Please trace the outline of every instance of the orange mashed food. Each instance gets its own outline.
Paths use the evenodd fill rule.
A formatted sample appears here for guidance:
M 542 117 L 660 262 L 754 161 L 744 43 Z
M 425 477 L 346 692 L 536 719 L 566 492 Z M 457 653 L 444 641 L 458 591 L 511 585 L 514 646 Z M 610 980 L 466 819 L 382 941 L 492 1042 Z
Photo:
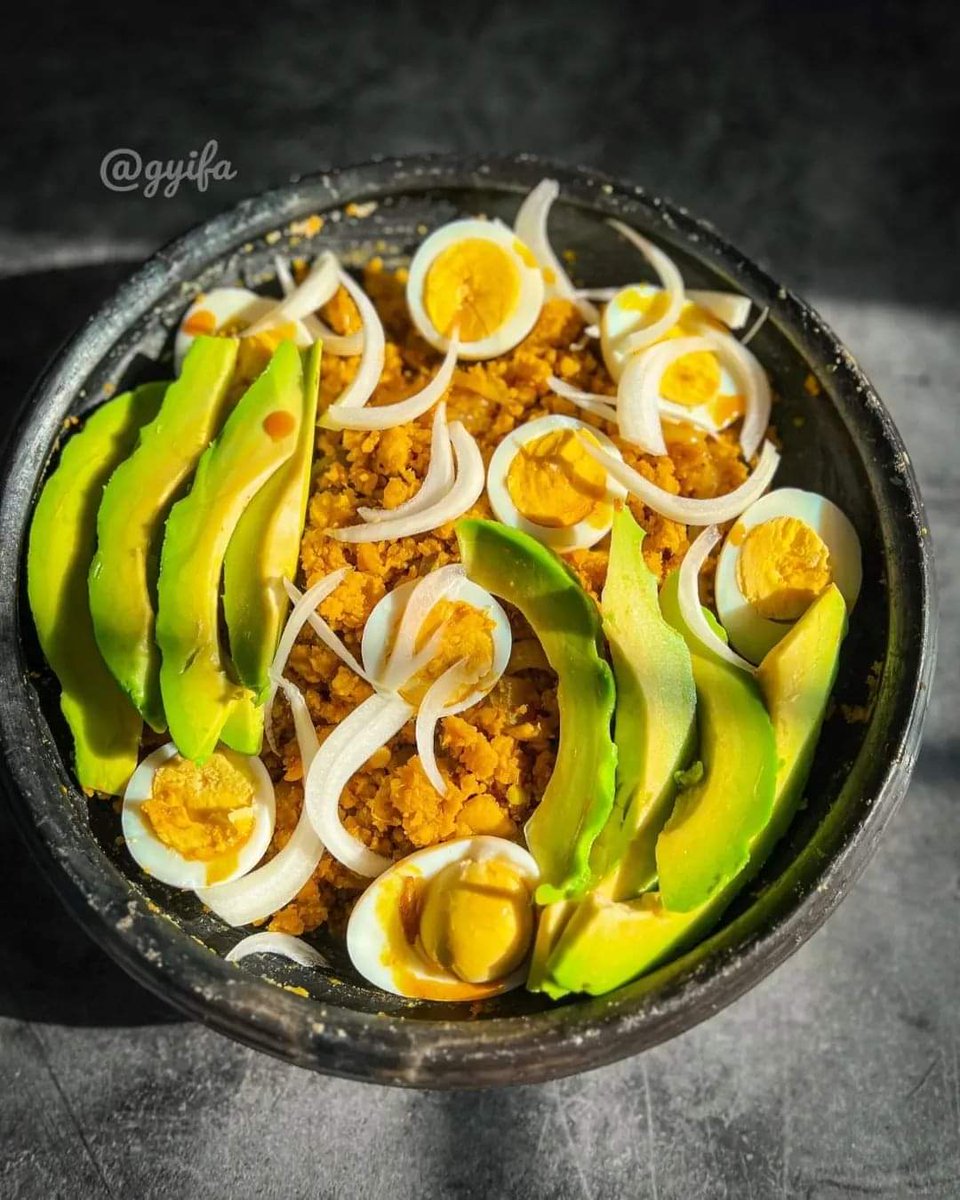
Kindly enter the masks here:
M 485 833 L 516 839 L 550 778 L 559 734 L 555 681 L 527 624 L 511 610 L 515 647 L 507 671 L 482 703 L 441 721 L 438 760 L 450 786 L 441 798 L 421 771 L 411 722 L 356 773 L 340 798 L 344 826 L 377 852 L 398 859 L 419 848 L 454 837 Z M 395 507 L 415 493 L 429 465 L 432 412 L 406 426 L 372 432 L 318 430 L 313 488 L 301 550 L 302 581 L 306 587 L 343 565 L 355 568 L 319 611 L 355 654 L 367 616 L 388 590 L 459 558 L 453 523 L 422 536 L 358 545 L 338 542 L 325 534 L 329 528 L 355 523 L 358 506 Z M 511 352 L 496 359 L 458 367 L 446 399 L 449 419 L 463 421 L 488 462 L 500 440 L 518 425 L 551 413 L 575 415 L 611 435 L 628 463 L 668 492 L 704 498 L 726 493 L 747 476 L 733 433 L 710 439 L 689 426 L 666 426 L 669 457 L 649 457 L 617 438 L 615 428 L 550 393 L 546 382 L 552 372 L 580 389 L 615 394 L 595 341 L 583 338 L 583 321 L 572 303 L 550 299 L 530 335 Z M 404 299 L 405 271 L 390 272 L 376 258 L 365 268 L 364 284 L 384 323 L 387 336 L 385 368 L 371 403 L 393 403 L 423 387 L 437 369 L 438 355 L 412 330 Z M 303 692 L 321 740 L 372 691 L 307 630 L 289 657 L 288 671 Z M 270 919 L 268 928 L 300 935 L 326 923 L 340 929 L 365 882 L 325 854 L 314 874 L 295 899 Z M 280 702 L 274 711 L 279 758 L 265 756 L 276 782 L 277 820 L 271 852 L 279 850 L 291 836 L 302 805 L 302 768 L 290 714 Z M 687 527 L 661 517 L 631 497 L 630 508 L 647 532 L 643 555 L 659 579 L 679 563 L 689 544 Z M 565 558 L 592 597 L 599 598 L 607 567 L 606 541 Z M 358 360 L 323 356 L 320 410 L 334 401 L 355 373 Z M 321 315 L 340 334 L 360 328 L 355 308 L 342 288 Z M 491 516 L 485 494 L 469 515 Z

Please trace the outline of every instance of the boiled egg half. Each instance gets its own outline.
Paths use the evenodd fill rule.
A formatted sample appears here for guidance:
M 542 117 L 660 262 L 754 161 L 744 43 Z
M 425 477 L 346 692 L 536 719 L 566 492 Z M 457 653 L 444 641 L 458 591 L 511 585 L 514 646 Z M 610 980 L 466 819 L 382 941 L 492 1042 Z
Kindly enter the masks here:
M 858 598 L 862 576 L 860 541 L 850 521 L 836 505 L 819 494 L 793 488 L 781 488 L 767 494 L 745 511 L 731 528 L 719 557 L 715 580 L 715 597 L 719 618 L 735 650 L 755 664 L 778 643 L 817 597 L 833 582 L 837 585 L 850 611 Z
M 172 742 L 149 754 L 132 775 L 123 799 L 122 829 L 126 844 L 135 861 L 146 873 L 171 886 L 187 889 L 205 888 L 238 878 L 254 868 L 269 846 L 275 824 L 275 799 L 272 781 L 260 758 L 244 756 L 221 746 L 200 766 L 181 756 Z
M 691 423 L 709 432 L 719 432 L 744 415 L 744 401 L 733 378 L 714 353 L 703 350 L 684 355 L 671 364 L 663 373 L 660 390 L 661 414 L 668 420 Z M 636 284 L 625 287 L 615 294 L 603 310 L 601 322 L 601 346 L 605 364 L 612 378 L 619 381 L 628 357 L 624 344 L 630 336 L 658 319 L 666 309 L 666 292 L 652 285 Z M 695 337 L 704 325 L 723 328 L 706 310 L 687 299 L 676 325 L 666 334 L 666 338 Z
M 185 312 L 175 335 L 174 348 L 175 371 L 179 373 L 183 360 L 196 337 L 203 335 L 242 335 L 243 330 L 257 321 L 277 305 L 277 301 L 241 287 L 221 287 L 198 295 Z M 264 349 L 271 352 L 281 340 L 294 340 L 300 349 L 309 346 L 314 340 L 301 321 L 290 321 L 256 335 L 253 339 Z
M 511 230 L 499 223 L 466 218 L 440 227 L 421 244 L 411 261 L 407 285 L 407 301 L 410 315 L 419 333 L 435 348 L 446 353 L 452 333 L 459 332 L 459 358 L 471 360 L 489 359 L 507 352 L 527 336 L 538 318 L 544 302 L 544 279 L 533 255 Z
M 620 452 L 610 439 L 586 423 L 570 416 L 551 415 L 520 425 L 500 442 L 490 462 L 487 479 L 487 491 L 493 511 L 502 523 L 523 530 L 560 553 L 590 547 L 610 532 L 615 504 L 626 497 L 625 489 L 591 456 L 585 447 L 592 442 L 620 458 Z
M 533 895 L 540 874 L 529 852 L 509 840 L 490 836 L 474 836 L 423 849 L 394 864 L 368 887 L 353 910 L 347 929 L 347 949 L 354 967 L 374 986 L 403 997 L 445 1001 L 477 1001 L 522 984 L 533 940 L 535 923 Z

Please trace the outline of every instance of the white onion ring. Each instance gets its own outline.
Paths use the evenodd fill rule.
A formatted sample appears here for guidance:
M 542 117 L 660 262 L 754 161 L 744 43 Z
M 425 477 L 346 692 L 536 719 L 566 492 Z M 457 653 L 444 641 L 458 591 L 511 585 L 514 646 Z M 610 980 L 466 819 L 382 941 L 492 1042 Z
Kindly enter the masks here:
M 736 293 L 713 290 L 690 289 L 685 293 L 688 299 L 731 329 L 741 329 L 749 316 L 753 302 L 747 297 Z
M 296 290 L 296 282 L 285 259 L 280 255 L 276 255 L 273 260 L 276 275 L 284 297 L 288 297 Z
M 320 641 L 358 675 L 372 685 L 373 681 L 368 676 L 357 659 L 347 648 L 328 624 L 313 608 L 307 611 L 306 620 L 318 637 Z M 283 585 L 293 605 L 298 605 L 305 595 L 288 578 L 283 578 Z
M 364 291 L 342 268 L 338 273 L 339 282 L 353 299 L 361 318 L 363 339 L 363 349 L 356 374 L 335 402 L 339 407 L 361 407 L 366 404 L 376 387 L 383 370 L 385 355 L 385 336 L 382 324 L 374 306 Z
M 362 354 L 364 342 L 363 330 L 343 335 L 336 333 L 317 317 L 303 318 L 303 323 L 307 326 L 308 330 L 315 339 L 322 341 L 324 351 L 338 357 L 355 357 Z
M 316 259 L 304 280 L 273 307 L 244 331 L 244 336 L 250 336 L 264 331 L 282 323 L 297 321 L 313 313 L 329 301 L 335 294 L 339 286 L 340 271 L 336 256 L 326 251 Z
M 362 876 L 372 877 L 380 874 L 391 865 L 391 860 L 375 853 L 345 829 L 339 817 L 339 802 L 343 789 L 355 772 L 405 724 L 415 710 L 397 695 L 373 694 L 331 730 L 312 763 L 304 783 L 304 810 L 317 837 L 331 855 L 349 869 Z
M 734 519 L 763 494 L 776 472 L 780 456 L 771 442 L 765 442 L 756 468 L 744 483 L 725 495 L 711 499 L 697 499 L 673 495 L 651 482 L 616 456 L 601 447 L 584 440 L 584 449 L 604 467 L 613 478 L 650 508 L 668 519 L 684 524 L 703 526 L 722 523 Z
M 662 287 L 668 298 L 667 309 L 659 319 L 625 337 L 617 346 L 628 355 L 657 341 L 673 328 L 680 316 L 685 302 L 684 284 L 679 270 L 669 256 L 635 230 L 618 220 L 610 218 L 607 223 L 640 251 L 659 277 Z
M 326 575 L 296 601 L 282 631 L 269 672 L 271 686 L 264 704 L 264 723 L 267 742 L 276 755 L 278 751 L 273 735 L 272 716 L 274 699 L 290 653 L 310 613 L 337 588 L 351 568 L 345 567 Z
M 550 210 L 559 193 L 559 185 L 555 180 L 543 179 L 523 200 L 514 223 L 514 232 L 533 254 L 543 272 L 550 272 L 553 276 L 552 283 L 545 280 L 547 293 L 573 302 L 586 323 L 595 324 L 599 319 L 599 313 L 590 300 L 576 290 L 550 244 L 547 229 L 547 221 Z
M 548 386 L 554 394 L 593 414 L 616 424 L 618 417 L 617 410 L 614 406 L 615 397 L 597 393 L 589 392 L 576 388 L 555 376 L 551 375 L 548 379 Z
M 580 299 L 585 299 L 595 301 L 599 303 L 608 303 L 622 290 L 622 286 L 616 287 L 592 287 L 575 289 L 575 296 Z
M 447 787 L 436 762 L 434 741 L 437 723 L 447 707 L 456 701 L 459 692 L 479 681 L 483 673 L 468 669 L 466 659 L 461 659 L 449 667 L 430 685 L 418 708 L 415 728 L 416 732 L 416 743 L 422 769 L 430 782 L 441 796 L 446 795 Z
M 688 549 L 680 565 L 678 580 L 678 599 L 680 614 L 689 631 L 708 651 L 734 666 L 756 676 L 757 668 L 739 655 L 714 632 L 704 615 L 699 596 L 699 576 L 705 561 L 714 547 L 722 538 L 721 531 L 715 524 L 703 530 Z
M 417 492 L 411 497 L 392 510 L 361 507 L 357 510 L 362 519 L 369 522 L 378 522 L 420 512 L 434 504 L 450 491 L 455 477 L 453 453 L 446 416 L 446 404 L 442 400 L 437 407 L 432 428 L 430 462 L 427 472 Z
M 323 846 L 310 821 L 304 804 L 297 824 L 289 840 L 275 857 L 239 879 L 196 891 L 197 897 L 230 926 L 242 926 L 270 916 L 292 901 L 311 877 L 321 858 Z M 292 710 L 304 774 L 306 777 L 318 750 L 318 739 L 304 699 L 298 688 L 284 678 L 280 683 Z
M 454 330 L 449 338 L 448 347 L 443 362 L 431 381 L 419 391 L 403 400 L 387 405 L 369 408 L 343 404 L 339 401 L 329 406 L 318 423 L 323 427 L 333 429 L 376 430 L 391 428 L 416 420 L 441 400 L 450 386 L 457 363 L 460 346 L 458 330 Z
M 326 960 L 318 951 L 300 938 L 286 933 L 265 931 L 247 936 L 230 949 L 225 956 L 226 961 L 236 963 L 251 955 L 267 954 L 285 958 L 301 966 L 309 968 L 327 966 Z
M 755 321 L 747 331 L 741 336 L 740 343 L 742 346 L 746 346 L 751 342 L 762 327 L 770 315 L 770 308 L 765 306 Z
M 421 667 L 411 671 L 408 665 L 415 660 L 416 643 L 423 625 L 432 610 L 465 575 L 465 571 L 461 563 L 453 563 L 436 569 L 421 577 L 412 588 L 400 618 L 389 658 L 380 673 L 380 685 L 387 690 L 396 689 Z
M 386 516 L 379 521 L 326 530 L 329 537 L 345 542 L 360 543 L 414 536 L 431 531 L 459 517 L 473 506 L 482 494 L 485 482 L 485 472 L 482 456 L 475 440 L 460 422 L 453 422 L 448 430 L 456 459 L 456 477 L 454 485 L 443 498 L 430 507 L 413 514 L 395 519 Z
M 745 410 L 740 436 L 740 447 L 745 458 L 752 458 L 764 437 L 769 424 L 772 401 L 770 385 L 764 370 L 752 352 L 731 335 L 704 326 L 698 331 L 733 377 L 743 395 Z
M 650 346 L 628 359 L 618 384 L 617 403 L 618 423 L 621 436 L 639 447 L 647 453 L 662 456 L 668 453 L 662 429 L 661 392 L 662 378 L 668 368 L 677 360 L 690 353 L 713 350 L 713 345 L 704 338 L 691 337 L 670 340 Z

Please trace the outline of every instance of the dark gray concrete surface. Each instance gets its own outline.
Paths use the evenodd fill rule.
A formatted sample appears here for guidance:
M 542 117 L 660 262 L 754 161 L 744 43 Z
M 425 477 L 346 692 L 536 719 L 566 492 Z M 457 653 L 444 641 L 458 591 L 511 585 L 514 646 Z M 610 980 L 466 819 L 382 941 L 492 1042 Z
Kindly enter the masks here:
M 865 365 L 905 434 L 929 506 L 942 590 L 941 663 L 916 781 L 867 873 L 828 925 L 771 978 L 711 1022 L 642 1057 L 562 1083 L 483 1094 L 410 1094 L 319 1078 L 251 1052 L 181 1019 L 125 978 L 66 918 L 0 816 L 0 1197 L 442 1196 L 605 1197 L 954 1197 L 960 1195 L 960 825 L 957 806 L 960 615 L 960 338 L 956 159 L 958 27 L 950 5 L 927 3 L 657 3 L 544 7 L 463 3 L 416 11 L 410 6 L 166 7 L 150 18 L 132 7 L 19 8 L 5 16 L 0 124 L 0 361 L 8 415 L 47 354 L 143 254 L 183 227 L 289 174 L 382 152 L 530 150 L 599 166 L 668 194 L 716 224 L 819 306 Z M 214 136 L 238 177 L 168 199 L 108 193 L 98 181 L 99 161 L 110 148 L 131 145 L 148 158 L 179 158 Z

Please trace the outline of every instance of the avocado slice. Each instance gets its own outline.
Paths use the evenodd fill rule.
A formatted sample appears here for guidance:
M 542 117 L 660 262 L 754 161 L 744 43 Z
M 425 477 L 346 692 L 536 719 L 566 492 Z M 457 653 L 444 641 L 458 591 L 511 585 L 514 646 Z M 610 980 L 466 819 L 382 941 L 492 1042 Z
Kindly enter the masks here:
M 97 511 L 105 484 L 117 465 L 129 454 L 142 427 L 156 416 L 168 384 L 148 384 L 116 397 L 97 409 L 65 445 L 58 465 L 44 484 L 31 521 L 27 557 L 27 593 L 40 645 L 61 686 L 61 708 L 73 736 L 77 779 L 84 788 L 114 794 L 122 792 L 136 766 L 141 728 L 140 716 L 110 673 L 97 646 L 88 598 L 87 577 L 95 546 Z
M 520 610 L 541 642 L 550 666 L 557 673 L 561 739 L 553 773 L 539 805 L 525 827 L 527 842 L 542 874 L 536 902 L 546 904 L 582 893 L 590 882 L 590 849 L 612 810 L 617 752 L 610 735 L 615 696 L 612 671 L 600 654 L 601 622 L 596 606 L 561 560 L 532 536 L 490 520 L 466 519 L 456 523 L 461 558 L 469 577 Z
M 213 751 L 234 705 L 250 695 L 229 673 L 221 650 L 219 634 L 219 588 L 225 553 L 243 511 L 264 484 L 291 456 L 297 447 L 303 415 L 301 356 L 290 341 L 278 346 L 268 366 L 237 403 L 216 440 L 201 456 L 189 494 L 175 504 L 168 519 L 162 548 L 158 589 L 157 639 L 161 654 L 160 680 L 163 704 L 173 740 L 184 757 L 203 762 Z
M 658 892 L 650 892 L 631 902 L 612 903 L 600 894 L 587 896 L 570 919 L 549 963 L 553 985 L 561 991 L 583 991 L 600 996 L 655 968 L 699 941 L 718 923 L 729 904 L 761 868 L 777 841 L 786 831 L 798 807 L 809 772 L 826 708 L 837 674 L 841 644 L 846 630 L 846 607 L 838 588 L 831 584 L 760 664 L 758 680 L 773 723 L 778 761 L 773 808 L 765 825 L 750 839 L 748 864 L 705 904 L 689 913 L 667 912 Z
M 294 578 L 299 562 L 299 549 L 309 495 L 316 430 L 316 415 L 320 377 L 321 344 L 317 341 L 308 352 L 304 368 L 303 409 L 299 439 L 291 459 L 258 491 L 243 513 L 231 538 L 224 562 L 223 604 L 231 657 L 240 680 L 261 703 L 270 687 L 268 672 L 280 636 L 289 601 L 283 586 L 283 577 Z
M 643 530 L 625 506 L 614 517 L 607 577 L 602 596 L 603 629 L 612 655 L 617 694 L 614 734 L 618 757 L 615 805 L 608 822 L 596 844 L 593 855 L 599 890 L 613 900 L 630 898 L 650 888 L 656 880 L 655 844 L 676 797 L 676 772 L 689 761 L 696 739 L 696 693 L 690 652 L 682 636 L 662 617 L 656 579 L 646 566 L 642 554 Z
M 667 909 L 684 912 L 698 908 L 740 871 L 748 860 L 750 839 L 767 823 L 773 804 L 777 763 L 773 728 L 756 681 L 750 674 L 713 654 L 688 633 L 680 615 L 677 591 L 677 571 L 665 583 L 661 602 L 666 620 L 689 640 L 697 695 L 697 715 L 702 778 L 679 794 L 674 809 L 656 842 L 656 859 L 661 899 Z
M 198 460 L 222 422 L 238 346 L 237 339 L 198 337 L 187 354 L 180 377 L 168 387 L 157 417 L 142 430 L 136 448 L 109 478 L 97 513 L 97 547 L 89 572 L 89 604 L 98 647 L 115 678 L 151 727 L 161 732 L 166 726 L 159 685 L 159 655 L 154 638 L 156 584 L 164 522 L 171 506 L 192 474 Z

